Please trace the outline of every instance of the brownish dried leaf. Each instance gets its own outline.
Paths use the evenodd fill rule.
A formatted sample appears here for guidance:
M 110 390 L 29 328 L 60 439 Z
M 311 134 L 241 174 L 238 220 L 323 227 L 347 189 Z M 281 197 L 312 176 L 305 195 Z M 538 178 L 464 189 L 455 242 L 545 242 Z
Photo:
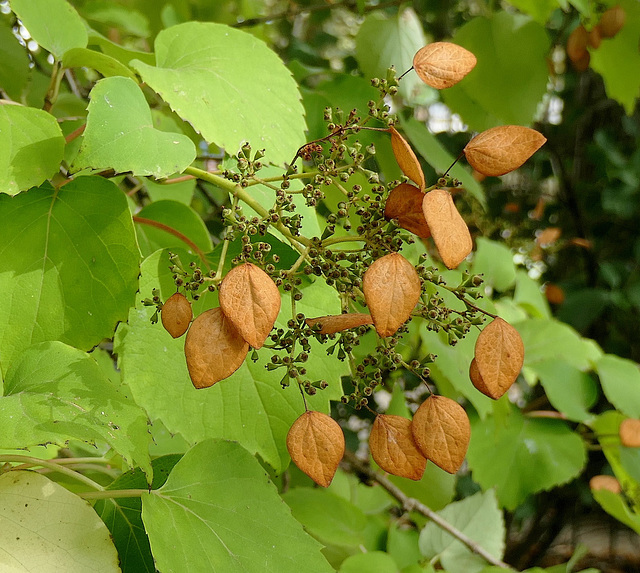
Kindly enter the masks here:
M 173 338 L 177 338 L 183 335 L 189 327 L 193 316 L 191 305 L 187 298 L 182 293 L 175 293 L 163 304 L 161 312 L 161 318 L 163 326 Z
M 622 490 L 621 485 L 618 480 L 614 477 L 609 475 L 594 475 L 590 480 L 589 485 L 591 490 L 607 490 L 612 492 L 616 494 L 620 494 Z
M 244 263 L 234 268 L 226 275 L 221 284 L 219 294 L 220 307 L 244 339 L 254 348 L 258 349 L 262 347 L 274 324 L 280 309 L 281 300 L 279 291 L 273 280 L 260 268 L 250 263 Z
M 347 313 L 349 314 L 331 315 L 315 318 L 309 318 L 305 320 L 306 324 L 312 328 L 316 325 L 320 325 L 319 334 L 332 334 L 360 326 L 374 324 L 370 314 L 362 313 Z
M 613 38 L 621 30 L 625 23 L 626 17 L 625 10 L 620 5 L 616 5 L 603 13 L 598 24 L 602 38 Z
M 479 388 L 478 389 L 493 399 L 497 399 L 503 395 L 515 381 L 524 363 L 524 346 L 521 338 L 517 330 L 501 318 L 497 317 L 483 329 L 476 342 L 475 349 L 475 358 L 480 376 L 484 384 L 486 392 Z
M 417 448 L 411 430 L 411 420 L 396 415 L 377 415 L 369 437 L 369 445 L 372 456 L 376 463 L 385 471 L 397 476 L 417 480 L 422 478 L 426 465 L 427 460 Z
M 446 266 L 450 269 L 456 268 L 466 257 L 471 251 L 473 246 L 471 237 L 467 226 L 458 211 L 449 192 L 443 189 L 434 189 L 424 195 L 422 207 L 424 215 L 439 253 Z
M 363 278 L 363 292 L 373 320 L 376 330 L 381 337 L 392 336 L 397 330 L 409 317 L 420 297 L 421 291 L 421 285 L 419 277 L 413 265 L 398 253 L 390 253 L 374 262 L 366 271 Z
M 423 402 L 414 415 L 412 422 L 412 431 L 416 444 L 425 457 L 442 469 L 452 474 L 457 472 L 464 460 L 470 440 L 470 422 L 464 409 L 454 400 L 441 396 L 432 395 Z
M 185 355 L 189 374 L 193 384 L 197 388 L 204 388 L 209 387 L 233 374 L 242 364 L 248 352 L 248 345 L 225 315 L 220 308 L 213 308 L 199 315 L 193 322 L 186 337 L 185 346 Z
M 287 435 L 286 443 L 289 454 L 296 466 L 318 484 L 324 487 L 329 486 L 344 454 L 345 442 L 343 433 L 339 425 L 328 415 L 315 411 L 307 411 L 294 422 Z
M 440 90 L 453 86 L 465 77 L 475 66 L 477 62 L 475 55 L 461 46 L 446 42 L 435 42 L 420 49 L 415 55 L 413 61 L 413 66 L 421 80 L 430 86 Z
M 392 125 L 389 129 L 391 136 L 391 142 L 394 155 L 401 170 L 406 176 L 419 186 L 420 190 L 424 189 L 426 184 L 423 172 L 418 159 L 411 147 L 408 143 Z
M 421 238 L 427 238 L 432 235 L 423 214 L 422 205 L 424 194 L 420 190 L 412 185 L 404 183 L 394 188 L 388 196 L 385 206 L 385 219 L 395 219 L 399 226 L 413 233 Z
M 503 175 L 521 166 L 546 142 L 546 138 L 540 133 L 535 130 L 526 127 L 514 125 L 507 125 L 489 129 L 477 135 L 463 149 L 468 162 L 476 170 L 488 176 L 496 176 Z
M 640 447 L 640 420 L 636 419 L 625 419 L 621 424 L 619 430 L 619 435 L 622 446 L 637 448 Z

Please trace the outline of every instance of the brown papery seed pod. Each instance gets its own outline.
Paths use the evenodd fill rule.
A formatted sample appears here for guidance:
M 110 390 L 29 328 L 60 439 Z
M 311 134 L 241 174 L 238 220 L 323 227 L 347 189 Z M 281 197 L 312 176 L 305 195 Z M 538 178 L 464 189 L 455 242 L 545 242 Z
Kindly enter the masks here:
M 186 338 L 185 345 L 185 356 L 190 377 L 194 386 L 199 389 L 209 387 L 233 374 L 242 364 L 248 352 L 248 345 L 219 307 L 204 312 L 193 321 Z
M 612 492 L 616 494 L 620 494 L 622 490 L 621 485 L 618 480 L 614 477 L 609 475 L 596 475 L 591 478 L 589 482 L 590 489 L 593 491 L 603 490 L 607 490 Z
M 426 458 L 448 473 L 456 473 L 463 463 L 468 448 L 470 437 L 470 422 L 464 409 L 455 401 L 442 396 L 432 395 L 423 402 L 414 415 L 412 422 L 412 433 L 418 448 Z
M 413 66 L 421 80 L 430 86 L 439 89 L 445 89 L 454 85 L 464 78 L 475 66 L 477 62 L 475 55 L 461 46 L 447 42 L 435 42 L 420 49 L 415 55 L 413 61 Z
M 580 24 L 572 31 L 567 40 L 567 45 L 566 50 L 568 58 L 574 63 L 580 60 L 587 51 L 587 47 L 589 38 L 589 34 L 584 26 Z
M 625 419 L 621 424 L 619 430 L 619 435 L 622 446 L 636 448 L 640 447 L 640 420 L 636 419 Z
M 333 420 L 330 416 L 316 411 L 307 411 L 294 422 L 287 435 L 286 443 L 289 454 L 296 466 L 318 484 L 324 487 L 328 487 L 333 479 L 339 463 L 344 455 L 345 445 L 344 435 L 338 423 Z
M 399 253 L 391 253 L 373 262 L 363 276 L 363 292 L 373 320 L 376 330 L 381 337 L 392 336 L 397 330 L 410 316 L 421 295 L 421 286 L 420 279 L 413 265 Z
M 421 191 L 424 189 L 426 184 L 423 172 L 419 161 L 412 148 L 393 126 L 390 127 L 392 149 L 397 162 L 403 174 L 417 184 Z
M 387 220 L 395 219 L 399 226 L 413 233 L 421 238 L 428 238 L 431 234 L 422 209 L 422 203 L 425 195 L 417 188 L 412 185 L 404 183 L 394 188 L 389 195 L 386 202 L 384 215 Z
M 521 166 L 547 141 L 543 135 L 535 130 L 526 127 L 514 125 L 507 125 L 489 129 L 479 134 L 470 141 L 463 150 L 469 164 L 476 170 L 488 176 L 498 176 L 503 175 Z
M 373 322 L 371 315 L 366 313 L 346 313 L 348 314 L 332 315 L 314 318 L 309 318 L 304 321 L 309 327 L 320 326 L 319 334 L 332 334 L 365 325 L 371 325 Z
M 601 44 L 602 39 L 600 27 L 596 24 L 588 33 L 588 45 L 594 49 L 598 49 Z
M 478 337 L 475 347 L 475 359 L 480 376 L 486 390 L 478 389 L 493 399 L 498 399 L 508 390 L 515 381 L 524 363 L 524 346 L 521 338 L 516 329 L 501 318 L 497 317 L 485 327 Z
M 624 26 L 626 18 L 626 14 L 624 9 L 620 5 L 616 5 L 603 13 L 598 24 L 602 38 L 613 38 Z
M 173 338 L 177 338 L 183 335 L 188 329 L 192 319 L 193 315 L 191 304 L 183 294 L 179 293 L 175 293 L 162 305 L 161 316 L 162 324 L 167 331 Z
M 418 449 L 414 440 L 411 429 L 411 420 L 400 416 L 379 414 L 375 420 L 369 438 L 370 451 L 375 462 L 385 471 L 394 475 L 419 481 L 423 476 L 427 460 Z
M 250 263 L 244 263 L 234 268 L 226 275 L 221 284 L 219 294 L 220 306 L 227 317 L 233 324 L 243 338 L 254 348 L 258 349 L 262 347 L 274 324 L 280 310 L 281 300 L 279 291 L 273 280 L 260 268 Z
M 469 255 L 474 246 L 467 226 L 458 211 L 449 192 L 443 189 L 434 189 L 424 195 L 422 207 L 424 215 L 441 258 L 449 270 L 455 268 Z

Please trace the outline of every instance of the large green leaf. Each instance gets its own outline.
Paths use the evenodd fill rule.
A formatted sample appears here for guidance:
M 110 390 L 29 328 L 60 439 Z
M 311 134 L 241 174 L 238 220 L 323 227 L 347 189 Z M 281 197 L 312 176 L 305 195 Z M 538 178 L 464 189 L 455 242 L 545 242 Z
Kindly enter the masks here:
M 0 556 L 0 569 L 7 572 L 84 573 L 89 571 L 97 573 L 116 573 L 120 571 L 117 554 L 106 527 L 88 503 L 46 477 L 37 473 L 28 471 L 12 471 L 0 475 L 0 545 L 2 549 Z
M 120 563 L 123 573 L 152 573 L 156 571 L 147 534 L 142 521 L 142 500 L 136 496 L 126 498 L 114 498 L 97 500 L 94 506 L 96 512 L 108 527 L 119 555 Z M 153 461 L 153 481 L 150 488 L 156 489 L 164 485 L 171 470 L 182 456 L 178 455 L 169 455 L 158 458 Z M 143 489 L 148 486 L 144 473 L 138 468 L 125 473 L 115 480 L 108 486 L 106 490 Z
M 477 238 L 477 249 L 473 259 L 472 272 L 482 274 L 486 285 L 490 286 L 495 289 L 502 292 L 507 290 L 515 284 L 516 274 L 516 269 L 513 260 L 513 254 L 509 248 L 504 244 L 481 237 Z
M 261 466 L 249 453 L 236 443 L 213 440 L 206 440 L 193 447 L 174 468 L 164 486 L 142 496 L 142 517 L 148 534 L 157 569 L 164 572 L 203 571 L 218 571 L 226 573 L 297 573 L 307 571 L 316 573 L 331 572 L 331 568 L 320 552 L 320 544 L 304 533 L 301 526 L 291 515 Z
M 190 123 L 208 141 L 223 147 L 231 154 L 235 154 L 243 142 L 248 140 L 255 149 L 266 148 L 266 159 L 278 165 L 292 159 L 296 151 L 304 142 L 304 113 L 296 83 L 277 56 L 261 41 L 249 34 L 222 24 L 190 22 L 174 26 L 159 33 L 155 41 L 156 67 L 135 60 L 131 63 L 140 73 L 144 81 L 153 89 L 184 119 Z
M 398 573 L 398 567 L 394 559 L 387 553 L 380 551 L 372 551 L 365 553 L 360 553 L 347 557 L 340 566 L 339 573 L 361 573 L 365 571 L 368 573 Z
M 136 218 L 138 239 L 142 253 L 146 256 L 161 248 L 180 246 L 187 249 L 185 242 L 178 236 L 161 227 L 156 227 L 151 223 L 145 223 L 140 219 L 147 219 L 165 226 L 179 233 L 190 240 L 202 251 L 206 253 L 213 249 L 210 235 L 201 217 L 190 207 L 180 202 L 171 200 L 159 200 L 146 206 L 138 212 Z
M 629 417 L 640 418 L 640 371 L 637 364 L 629 360 L 610 354 L 605 354 L 596 364 L 596 370 L 600 379 L 603 391 L 608 400 L 621 412 Z
M 446 506 L 455 497 L 456 476 L 448 473 L 438 467 L 435 464 L 427 463 L 422 479 L 418 481 L 410 480 L 391 475 L 387 477 L 407 495 L 418 500 L 434 510 L 438 510 Z
M 454 162 L 456 158 L 447 151 L 438 140 L 434 134 L 430 133 L 426 125 L 414 119 L 405 119 L 401 118 L 401 125 L 404 132 L 419 154 L 439 173 L 444 173 Z M 471 172 L 460 163 L 456 163 L 450 171 L 450 175 L 461 181 L 463 188 L 467 191 L 484 206 L 486 202 L 482 187 L 473 177 Z
M 232 376 L 207 389 L 196 391 L 189 379 L 184 357 L 184 339 L 174 339 L 158 324 L 151 324 L 149 319 L 154 309 L 136 308 L 131 310 L 128 324 L 116 341 L 116 349 L 125 382 L 130 386 L 136 402 L 145 408 L 152 420 L 160 419 L 171 432 L 180 432 L 188 442 L 194 443 L 209 437 L 221 437 L 238 441 L 251 452 L 256 452 L 279 472 L 288 466 L 289 457 L 284 443 L 290 425 L 305 409 L 297 387 L 280 388 L 283 371 L 267 371 L 265 367 L 270 358 L 270 352 L 265 347 L 258 352 L 259 359 L 256 364 L 250 359 Z M 347 373 L 347 366 L 332 356 L 326 356 L 323 348 L 315 346 L 306 367 L 311 380 L 326 379 L 330 387 L 306 399 L 311 409 L 329 412 L 329 399 L 338 400 L 342 394 L 340 376 Z M 160 288 L 164 299 L 175 291 L 165 253 L 159 251 L 143 262 L 139 299 L 150 296 L 152 288 Z M 305 290 L 305 297 L 297 304 L 298 310 L 311 317 L 339 312 L 338 300 L 331 288 L 319 283 Z M 286 296 L 277 325 L 284 327 L 290 315 L 290 298 Z M 196 314 L 203 309 L 206 301 L 201 300 Z M 207 297 L 209 308 L 217 303 Z
M 20 45 L 11 28 L 4 19 L 0 19 L 0 86 L 4 92 L 8 94 L 10 98 L 16 101 L 21 101 L 23 93 L 27 85 L 30 73 L 29 64 L 29 59 L 26 49 Z
M 554 408 L 563 413 L 572 421 L 586 421 L 590 416 L 588 410 L 596 404 L 599 394 L 597 384 L 591 375 L 581 371 L 566 361 L 556 358 L 536 363 L 532 370 L 538 375 L 548 397 Z
M 365 19 L 358 31 L 356 38 L 356 58 L 360 68 L 366 77 L 386 78 L 388 68 L 394 65 L 398 76 L 412 67 L 414 54 L 427 43 L 420 21 L 412 8 L 406 8 L 389 18 L 380 11 L 373 11 Z M 436 91 L 425 84 L 413 73 L 404 77 L 399 86 L 399 92 L 407 101 L 424 103 L 437 99 Z
M 548 70 L 546 58 L 550 47 L 550 41 L 543 26 L 522 15 L 500 11 L 493 14 L 491 18 L 474 18 L 460 28 L 454 36 L 454 41 L 474 53 L 477 58 L 477 65 L 461 83 L 442 91 L 444 101 L 454 111 L 460 114 L 471 129 L 480 131 L 501 124 L 530 124 L 533 120 L 538 104 L 547 90 Z
M 36 42 L 50 52 L 57 60 L 61 60 L 62 56 L 67 50 L 78 47 L 86 47 L 88 38 L 84 22 L 73 7 L 65 0 L 11 0 L 11 9 L 15 12 Z
M 547 21 L 552 12 L 560 7 L 560 3 L 559 0 L 508 0 L 508 2 L 517 8 L 522 12 L 528 14 L 537 22 L 544 25 Z
M 90 442 L 106 442 L 130 464 L 139 466 L 151 476 L 151 466 L 148 451 L 150 440 L 145 413 L 121 389 L 113 386 L 95 361 L 85 353 L 56 341 L 37 344 L 24 351 L 7 371 L 4 387 L 4 396 L 0 398 L 0 447 L 17 448 L 47 443 L 66 445 L 70 438 Z
M 152 115 L 144 96 L 136 82 L 129 78 L 117 76 L 103 79 L 96 83 L 91 93 L 91 101 L 88 108 L 87 126 L 83 136 L 83 141 L 73 166 L 76 170 L 89 167 L 97 169 L 113 168 L 117 173 L 130 171 L 137 175 L 165 178 L 174 173 L 181 172 L 195 160 L 196 152 L 193 142 L 183 134 L 161 132 L 153 127 Z
M 365 515 L 357 507 L 346 500 L 324 489 L 300 487 L 296 487 L 283 494 L 283 498 L 290 508 L 294 517 L 303 524 L 306 530 L 321 542 L 326 545 L 350 546 L 357 547 L 364 544 L 364 532 L 367 522 Z
M 471 438 L 467 459 L 475 480 L 485 489 L 495 488 L 500 504 L 512 511 L 530 494 L 565 483 L 574 478 L 581 472 L 586 460 L 585 446 L 580 437 L 571 431 L 564 421 L 525 417 L 512 405 L 509 414 L 499 419 L 493 415 L 482 421 L 476 416 L 471 416 Z
M 139 268 L 139 255 L 132 222 L 125 195 L 112 183 L 101 178 L 81 177 L 56 190 L 47 185 L 13 197 L 0 194 L 0 289 L 5 300 L 0 307 L 0 357 L 2 368 L 6 368 L 18 352 L 34 343 L 47 340 L 59 340 L 87 351 L 106 337 L 111 337 L 118 321 L 125 320 L 136 293 Z
M 640 535 L 640 515 L 632 511 L 621 494 L 617 494 L 611 491 L 605 490 L 592 491 L 593 497 L 605 511 L 622 523 L 626 525 Z
M 39 185 L 58 171 L 60 163 L 63 157 L 65 141 L 56 119 L 51 115 L 41 110 L 14 105 L 1 105 L 0 110 L 0 193 L 15 194 L 22 190 Z
M 488 491 L 484 493 L 479 492 L 460 501 L 451 503 L 438 514 L 473 540 L 490 554 L 498 559 L 502 558 L 505 547 L 505 527 L 502 513 L 499 509 L 494 491 Z M 451 535 L 440 528 L 434 522 L 429 522 L 420 534 L 419 545 L 423 556 L 430 560 L 437 558 L 445 569 L 451 573 L 476 573 L 485 567 L 486 561 L 474 553 Z
M 604 39 L 598 49 L 591 51 L 591 67 L 602 75 L 608 96 L 617 100 L 623 105 L 627 114 L 631 116 L 640 93 L 640 76 L 637 72 L 640 67 L 640 51 L 638 47 L 638 38 L 640 34 L 640 4 L 634 0 L 621 0 L 619 3 L 626 12 L 626 21 L 619 33 L 613 39 Z

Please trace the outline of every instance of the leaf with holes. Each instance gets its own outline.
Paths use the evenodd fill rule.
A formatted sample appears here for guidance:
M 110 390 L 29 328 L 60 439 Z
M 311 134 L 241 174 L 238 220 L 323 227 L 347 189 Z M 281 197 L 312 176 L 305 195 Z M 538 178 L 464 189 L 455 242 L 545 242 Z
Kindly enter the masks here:
M 515 125 L 507 125 L 492 128 L 482 132 L 471 140 L 464 149 L 464 153 L 470 165 L 477 171 L 488 176 L 498 176 L 503 175 L 521 166 L 546 142 L 546 138 L 540 133 L 535 130 L 526 127 Z
M 411 429 L 411 420 L 400 416 L 379 414 L 375 420 L 369 438 L 369 445 L 372 456 L 375 461 L 384 471 L 400 477 L 404 477 L 414 480 L 420 480 L 423 476 L 427 460 L 418 449 L 414 440 Z
M 416 444 L 425 457 L 442 469 L 452 474 L 457 472 L 464 460 L 470 440 L 470 424 L 465 410 L 454 400 L 441 396 L 432 395 L 423 402 L 414 415 L 411 427 Z
M 452 269 L 457 267 L 471 252 L 473 245 L 469 229 L 459 213 L 449 192 L 443 189 L 435 189 L 425 194 L 422 205 L 424 216 L 430 230 L 439 253 L 447 268 Z
M 174 293 L 164 304 L 162 308 L 161 315 L 162 323 L 165 329 L 173 338 L 177 338 L 183 335 L 188 329 L 192 319 L 193 315 L 191 304 L 187 298 L 181 293 Z
M 299 469 L 321 486 L 328 487 L 344 454 L 345 446 L 345 441 L 343 433 L 339 425 L 328 415 L 315 411 L 305 411 L 293 424 L 288 433 L 286 441 L 287 448 L 292 459 Z
M 392 336 L 398 329 L 410 316 L 421 295 L 421 286 L 419 277 L 413 265 L 399 253 L 390 253 L 374 262 L 366 271 L 363 278 L 363 292 L 373 320 L 376 330 L 381 337 Z
M 373 321 L 370 314 L 364 313 L 347 313 L 349 314 L 332 315 L 315 318 L 309 318 L 305 320 L 307 325 L 320 334 L 332 334 L 365 325 L 372 325 Z M 320 329 L 316 330 L 317 325 Z
M 426 84 L 437 89 L 446 89 L 461 81 L 475 66 L 477 62 L 475 55 L 461 46 L 447 42 L 434 42 L 420 49 L 414 56 L 413 66 L 417 74 Z
M 485 392 L 479 386 L 475 387 L 491 398 L 497 399 L 503 395 L 515 381 L 524 363 L 524 345 L 520 336 L 516 329 L 498 316 L 483 329 L 476 342 L 475 349 L 475 358 L 479 374 L 484 384 Z
M 225 277 L 220 286 L 219 299 L 221 309 L 243 338 L 254 348 L 258 349 L 262 347 L 274 324 L 280 310 L 281 300 L 279 291 L 273 280 L 260 268 L 250 263 L 245 263 L 232 269 Z
M 393 126 L 388 129 L 391 134 L 391 142 L 394 155 L 402 172 L 406 176 L 419 186 L 420 190 L 424 189 L 426 184 L 423 172 L 419 161 L 412 148 Z
M 417 188 L 410 184 L 405 183 L 394 188 L 389 195 L 386 201 L 384 214 L 386 219 L 395 219 L 399 226 L 413 233 L 421 238 L 427 238 L 432 235 L 426 221 L 422 208 L 424 193 Z
M 184 349 L 189 375 L 195 388 L 204 388 L 209 387 L 233 374 L 242 364 L 248 352 L 248 345 L 235 328 L 220 308 L 213 308 L 199 315 L 193 322 L 187 336 Z

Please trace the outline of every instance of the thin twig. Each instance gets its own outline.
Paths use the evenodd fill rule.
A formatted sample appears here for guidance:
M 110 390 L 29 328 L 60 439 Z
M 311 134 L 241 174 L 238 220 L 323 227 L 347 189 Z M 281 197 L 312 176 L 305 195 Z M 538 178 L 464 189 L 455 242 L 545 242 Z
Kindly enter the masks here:
M 439 527 L 457 539 L 474 553 L 478 555 L 492 565 L 509 570 L 513 570 L 512 567 L 492 555 L 475 541 L 459 530 L 435 512 L 419 501 L 406 495 L 401 489 L 391 482 L 388 478 L 377 472 L 351 452 L 347 450 L 345 453 L 344 459 L 355 469 L 380 485 L 400 503 L 406 512 L 416 511 L 431 520 Z

